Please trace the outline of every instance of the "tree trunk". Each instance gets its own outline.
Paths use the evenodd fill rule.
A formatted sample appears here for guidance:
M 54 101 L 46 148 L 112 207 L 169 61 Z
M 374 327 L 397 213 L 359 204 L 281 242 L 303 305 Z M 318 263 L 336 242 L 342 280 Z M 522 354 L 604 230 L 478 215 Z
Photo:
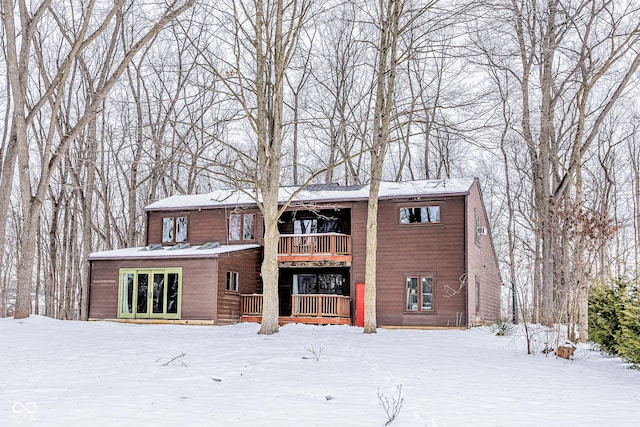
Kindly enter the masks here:
M 369 334 L 376 333 L 377 323 L 376 311 L 377 255 L 377 232 L 378 196 L 380 184 L 380 176 L 372 176 L 370 186 L 367 215 L 366 238 L 365 280 L 365 286 L 364 333 Z M 376 159 L 374 163 L 378 164 L 382 162 Z M 372 165 L 374 162 L 374 155 L 372 155 Z M 375 168 L 381 170 L 381 166 Z
M 265 226 L 264 241 L 264 255 L 261 270 L 263 286 L 263 309 L 260 334 L 272 334 L 278 332 L 279 328 L 279 305 L 278 284 L 279 280 L 278 261 L 278 243 L 279 239 L 278 222 L 278 213 L 277 198 L 274 200 L 265 200 L 263 214 Z
M 394 94 L 396 73 L 398 62 L 397 47 L 400 34 L 400 18 L 403 12 L 404 0 L 387 0 L 386 5 L 380 0 L 379 4 L 381 27 L 380 25 L 378 60 L 376 71 L 376 98 L 373 119 L 373 139 L 371 144 L 370 187 L 368 205 L 366 244 L 365 279 L 365 321 L 364 333 L 375 333 L 377 325 L 376 312 L 377 232 L 378 195 L 383 172 L 383 167 L 389 141 L 391 116 Z
M 0 261 L 4 260 L 6 241 L 7 227 L 9 207 L 11 198 L 11 193 L 13 189 L 15 168 L 17 156 L 17 137 L 15 131 L 15 125 L 12 125 L 6 148 L 4 152 L 4 157 L 2 167 L 2 173 L 0 179 Z M 3 271 L 0 276 L 4 274 L 10 276 L 9 272 Z
M 97 126 L 96 119 L 92 119 L 89 124 L 87 135 L 87 162 L 86 166 L 87 180 L 85 190 L 82 196 L 82 249 L 81 253 L 82 261 L 82 269 L 80 290 L 78 298 L 79 320 L 88 320 L 88 303 L 87 298 L 90 275 L 90 264 L 88 261 L 88 255 L 92 252 L 93 230 L 93 213 L 94 208 L 93 204 L 95 187 L 97 152 Z M 108 223 L 108 217 L 104 220 Z
M 278 291 L 279 273 L 277 260 L 279 239 L 278 222 L 280 215 L 278 203 L 282 149 L 282 133 L 284 98 L 284 72 L 287 65 L 286 56 L 283 47 L 283 22 L 284 6 L 282 0 L 277 1 L 276 17 L 274 29 L 275 35 L 273 54 L 274 79 L 271 86 L 267 77 L 269 73 L 268 64 L 269 54 L 263 50 L 264 24 L 263 6 L 262 1 L 257 0 L 257 31 L 256 38 L 257 80 L 256 78 L 259 157 L 260 191 L 263 197 L 263 207 L 262 211 L 265 225 L 264 258 L 262 268 L 263 292 L 263 304 L 262 323 L 258 334 L 273 334 L 279 331 L 279 302 Z
M 41 209 L 35 206 L 27 211 L 30 215 L 25 215 L 21 232 L 21 243 L 18 254 L 18 262 L 16 276 L 16 280 L 18 284 L 16 291 L 16 299 L 14 317 L 16 319 L 22 319 L 30 316 L 34 263 L 34 255 L 36 252 L 36 245 L 37 225 Z

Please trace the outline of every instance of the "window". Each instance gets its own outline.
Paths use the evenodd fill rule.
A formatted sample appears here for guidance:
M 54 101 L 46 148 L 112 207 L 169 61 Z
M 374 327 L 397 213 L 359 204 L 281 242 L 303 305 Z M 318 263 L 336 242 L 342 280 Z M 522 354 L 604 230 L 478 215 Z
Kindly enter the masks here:
M 318 231 L 318 223 L 317 219 L 295 219 L 294 222 L 294 234 L 316 234 Z
M 476 316 L 480 315 L 480 297 L 481 293 L 480 288 L 480 282 L 478 277 L 476 277 L 475 286 L 475 306 Z
M 120 313 L 130 314 L 133 313 L 133 301 L 134 283 L 135 273 L 126 273 L 122 275 Z
M 475 222 L 475 236 L 474 240 L 476 245 L 480 245 L 481 239 L 481 224 L 480 217 L 479 213 L 476 211 L 474 212 Z
M 255 240 L 255 214 L 230 214 L 229 219 L 229 232 L 228 237 L 230 241 L 251 240 Z
M 226 289 L 227 291 L 238 292 L 239 286 L 239 273 L 237 272 L 228 271 L 226 274 Z
M 431 277 L 421 276 L 416 276 L 412 277 L 407 277 L 406 282 L 406 310 L 411 312 L 432 311 L 433 309 L 433 280 Z
M 440 206 L 425 206 L 423 207 L 410 207 L 400 208 L 400 223 L 403 224 L 432 223 L 440 223 Z
M 320 274 L 293 274 L 292 280 L 293 288 L 293 294 L 315 294 L 348 295 L 349 290 L 347 276 L 343 273 L 324 273 Z
M 163 218 L 162 242 L 165 243 L 172 243 L 187 242 L 187 225 L 188 221 L 186 216 L 182 216 L 180 217 L 167 217 Z
M 182 268 L 170 268 L 166 269 L 120 269 L 118 316 L 122 318 L 180 318 L 181 310 L 181 304 Z
M 254 230 L 255 214 L 243 214 L 243 240 L 254 240 Z

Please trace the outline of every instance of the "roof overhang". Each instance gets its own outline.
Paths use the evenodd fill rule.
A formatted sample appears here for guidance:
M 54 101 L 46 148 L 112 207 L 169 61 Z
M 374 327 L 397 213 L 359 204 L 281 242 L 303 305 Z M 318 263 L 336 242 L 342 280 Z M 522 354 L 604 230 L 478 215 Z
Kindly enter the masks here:
M 189 195 L 175 195 L 151 204 L 145 207 L 145 211 L 164 211 L 213 209 L 242 207 L 247 208 L 255 207 L 259 199 L 253 190 L 218 190 L 207 194 Z M 458 179 L 446 179 L 399 182 L 381 182 L 378 200 L 404 200 L 414 198 L 429 198 L 463 196 L 468 195 L 475 180 L 474 178 L 462 178 Z M 369 186 L 363 186 L 343 187 L 335 186 L 331 189 L 311 190 L 299 187 L 284 187 L 279 189 L 279 203 L 310 204 L 325 204 L 366 201 L 369 197 Z
M 216 248 L 210 249 L 200 249 L 201 245 L 182 249 L 174 249 L 170 246 L 163 246 L 157 249 L 147 250 L 143 247 L 126 248 L 92 253 L 88 257 L 88 261 L 107 260 L 124 260 L 129 259 L 142 260 L 165 259 L 183 259 L 206 258 L 217 258 L 222 254 L 260 248 L 262 246 L 255 244 L 248 244 L 244 245 L 222 245 Z

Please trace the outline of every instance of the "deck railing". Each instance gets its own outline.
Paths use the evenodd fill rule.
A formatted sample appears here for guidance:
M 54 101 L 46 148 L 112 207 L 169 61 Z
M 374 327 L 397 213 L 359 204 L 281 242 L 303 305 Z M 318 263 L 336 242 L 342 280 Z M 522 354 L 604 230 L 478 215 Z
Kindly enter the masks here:
M 350 317 L 350 298 L 345 296 L 335 295 L 309 295 L 297 294 L 292 296 L 292 317 Z
M 292 317 L 329 317 L 350 318 L 350 298 L 346 296 L 336 295 L 312 294 L 296 294 L 292 296 Z M 262 294 L 242 294 L 241 299 L 242 315 L 247 316 L 262 316 Z
M 281 235 L 279 242 L 279 254 L 291 256 L 294 255 L 351 255 L 351 236 L 337 233 L 325 233 L 321 234 L 317 234 L 295 234 Z
M 242 309 L 241 313 L 244 315 L 261 316 L 262 314 L 263 298 L 263 294 L 242 294 L 241 297 L 241 305 Z

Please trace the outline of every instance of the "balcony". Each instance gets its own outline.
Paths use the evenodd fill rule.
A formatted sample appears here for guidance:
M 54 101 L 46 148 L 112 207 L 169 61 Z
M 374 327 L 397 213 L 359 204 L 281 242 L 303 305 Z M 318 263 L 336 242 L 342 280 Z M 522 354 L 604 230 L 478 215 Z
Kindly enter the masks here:
M 336 295 L 312 294 L 297 294 L 291 296 L 292 300 L 292 315 L 279 317 L 279 324 L 294 323 L 325 324 L 351 324 L 350 311 L 350 298 L 346 296 Z M 243 294 L 241 297 L 241 322 L 260 322 L 262 317 L 262 306 L 263 298 L 262 294 Z
M 333 262 L 350 263 L 352 259 L 351 252 L 351 236 L 337 233 L 328 233 L 324 234 L 289 234 L 280 236 L 278 252 L 278 258 L 279 262 Z

